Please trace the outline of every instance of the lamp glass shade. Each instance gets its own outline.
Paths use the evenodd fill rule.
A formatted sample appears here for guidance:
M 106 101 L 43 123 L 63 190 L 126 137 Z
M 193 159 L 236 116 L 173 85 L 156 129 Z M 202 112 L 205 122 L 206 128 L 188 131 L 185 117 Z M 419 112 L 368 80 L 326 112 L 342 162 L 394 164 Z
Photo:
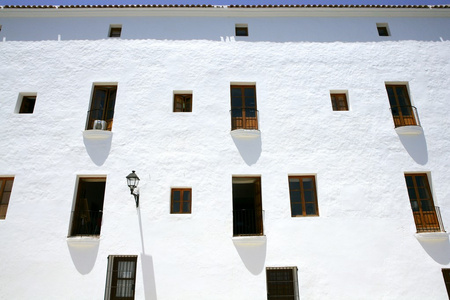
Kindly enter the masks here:
M 140 180 L 138 176 L 136 175 L 134 170 L 127 176 L 126 177 L 128 186 L 131 188 L 136 188 L 138 185 Z

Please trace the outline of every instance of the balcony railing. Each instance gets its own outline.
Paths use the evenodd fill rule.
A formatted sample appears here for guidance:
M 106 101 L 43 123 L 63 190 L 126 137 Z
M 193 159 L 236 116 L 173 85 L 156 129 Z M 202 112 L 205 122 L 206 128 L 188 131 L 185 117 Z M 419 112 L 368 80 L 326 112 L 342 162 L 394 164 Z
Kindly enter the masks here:
M 254 130 L 258 130 L 258 110 L 251 108 L 242 108 L 237 109 L 232 109 L 230 110 L 231 118 L 231 130 L 242 129 Z
M 86 210 L 88 211 L 72 211 L 72 219 L 71 236 L 85 236 L 100 235 L 100 232 L 102 220 L 102 211 Z
M 416 107 L 412 106 L 391 106 L 391 112 L 394 120 L 395 128 L 405 126 L 421 126 L 419 118 Z
M 417 233 L 430 232 L 445 232 L 441 216 L 439 207 L 435 205 L 435 210 L 427 211 L 417 211 L 413 212 L 417 231 Z
M 239 210 L 233 210 L 233 236 L 246 236 L 263 235 L 263 210 L 245 209 Z
M 87 119 L 86 130 L 88 130 L 93 129 L 94 121 L 97 120 L 102 120 L 106 121 L 107 125 L 106 130 L 111 131 L 113 122 L 113 118 L 105 118 L 104 115 L 104 110 L 102 109 L 94 109 L 87 112 Z

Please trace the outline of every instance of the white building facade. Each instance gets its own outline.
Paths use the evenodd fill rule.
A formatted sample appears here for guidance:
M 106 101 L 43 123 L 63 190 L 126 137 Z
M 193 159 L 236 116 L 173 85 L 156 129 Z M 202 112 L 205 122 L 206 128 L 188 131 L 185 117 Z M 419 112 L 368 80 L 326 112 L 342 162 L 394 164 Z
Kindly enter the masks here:
M 450 245 L 447 232 L 450 227 L 450 135 L 450 6 L 383 7 L 379 6 L 266 6 L 148 6 L 50 7 L 0 7 L 0 125 L 3 130 L 0 145 L 0 299 L 227 299 L 448 299 L 445 279 L 450 275 Z M 132 196 L 125 177 L 134 169 L 141 182 Z

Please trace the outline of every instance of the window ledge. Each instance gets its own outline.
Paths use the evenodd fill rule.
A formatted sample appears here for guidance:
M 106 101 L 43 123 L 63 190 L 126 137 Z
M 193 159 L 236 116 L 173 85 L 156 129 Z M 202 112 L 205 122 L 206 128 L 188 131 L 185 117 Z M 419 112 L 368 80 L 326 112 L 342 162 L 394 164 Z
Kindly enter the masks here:
M 267 239 L 265 235 L 261 235 L 263 236 L 236 236 L 232 237 L 233 242 L 235 245 L 236 246 L 259 246 L 265 244 Z
M 449 234 L 446 232 L 426 232 L 424 233 L 416 233 L 415 236 L 419 241 L 439 241 L 448 240 L 449 238 Z
M 69 246 L 76 247 L 93 247 L 98 246 L 98 245 L 100 241 L 100 236 L 74 236 L 72 237 L 68 237 L 67 239 L 67 243 Z
M 235 138 L 257 138 L 261 136 L 261 134 L 260 130 L 239 129 L 238 129 L 231 131 L 231 136 Z
M 85 130 L 83 133 L 83 137 L 87 139 L 107 139 L 111 137 L 112 136 L 112 132 L 107 130 Z
M 414 125 L 410 126 L 406 126 L 396 127 L 395 129 L 397 133 L 397 134 L 406 135 L 418 135 L 423 133 L 423 130 L 421 126 L 417 125 Z

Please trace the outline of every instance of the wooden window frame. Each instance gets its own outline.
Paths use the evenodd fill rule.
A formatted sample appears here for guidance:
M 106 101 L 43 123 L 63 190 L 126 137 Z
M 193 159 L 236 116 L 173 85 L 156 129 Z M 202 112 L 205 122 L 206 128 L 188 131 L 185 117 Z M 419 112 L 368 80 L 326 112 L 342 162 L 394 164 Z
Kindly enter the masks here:
M 182 93 L 184 94 L 179 93 L 181 94 L 174 94 L 173 108 L 173 112 L 192 112 L 192 107 L 193 97 L 192 93 Z M 178 109 L 177 106 L 177 102 L 181 104 L 181 109 Z
M 69 233 L 68 237 L 87 236 L 99 236 L 101 232 L 104 202 L 106 187 L 106 177 L 79 177 L 77 182 L 75 200 L 72 210 Z M 87 184 L 97 182 L 104 183 L 103 195 L 102 199 L 98 198 L 90 199 L 87 198 L 88 191 Z
M 20 104 L 19 114 L 32 114 L 34 111 L 34 109 L 36 101 L 37 96 L 35 95 L 24 95 L 23 97 L 22 95 L 21 106 Z
M 14 177 L 0 177 L 0 220 L 2 220 L 6 219 L 7 210 L 8 208 L 14 182 Z M 12 181 L 11 186 L 11 190 L 9 190 L 5 191 L 7 181 Z M 9 193 L 9 197 L 6 201 L 5 193 Z
M 235 27 L 235 36 L 248 36 L 248 25 L 246 24 L 236 24 Z
M 257 104 L 256 85 L 243 85 L 231 84 L 230 86 L 231 114 L 231 122 L 232 130 L 241 129 L 254 130 L 258 130 L 259 124 L 258 112 L 257 108 Z M 253 89 L 254 93 L 254 106 L 247 105 L 246 100 L 245 93 L 245 89 Z M 241 105 L 233 105 L 233 89 L 241 89 Z M 234 116 L 234 112 L 239 112 L 241 116 Z M 254 116 L 251 116 L 253 111 Z
M 90 108 L 88 112 L 88 116 L 86 124 L 86 130 L 93 129 L 93 125 L 95 120 L 99 120 L 106 121 L 107 125 L 106 130 L 111 131 L 113 123 L 114 115 L 114 111 L 117 94 L 117 85 L 94 85 L 91 99 Z M 99 91 L 104 91 L 105 95 L 104 103 L 102 104 L 101 96 L 96 93 Z M 99 108 L 96 107 L 99 106 Z
M 389 103 L 390 105 L 395 127 L 408 126 L 414 126 L 419 125 L 419 121 L 414 106 L 412 106 L 411 99 L 409 93 L 408 84 L 386 84 L 386 89 L 388 96 Z M 405 97 L 401 98 L 398 94 L 398 89 L 399 87 L 402 91 Z M 405 103 L 400 103 L 403 101 Z
M 137 269 L 137 256 L 133 255 L 109 255 L 108 258 L 107 277 L 106 281 L 105 294 L 105 300 L 133 300 L 135 297 L 136 271 Z M 131 287 L 132 295 L 127 297 L 128 296 L 123 296 L 117 295 L 117 282 L 120 280 L 131 282 Z M 124 274 L 133 276 L 129 277 L 119 277 L 119 266 L 118 268 L 120 262 L 134 262 L 134 266 L 131 270 L 127 270 Z M 127 274 L 131 272 L 133 274 Z
M 298 275 L 298 271 L 297 267 L 266 267 L 266 275 L 267 297 L 268 300 L 274 299 L 299 300 Z M 289 274 L 290 278 L 285 275 Z
M 441 232 L 441 225 L 439 217 L 436 210 L 430 185 L 428 175 L 427 173 L 405 173 L 405 180 L 411 207 L 417 232 Z M 417 178 L 421 178 L 424 183 L 424 186 L 419 186 Z M 408 185 L 408 176 L 412 182 L 412 186 Z M 425 193 L 420 192 L 419 188 L 425 189 Z M 428 194 L 430 197 L 422 196 Z M 415 198 L 411 198 L 412 194 Z
M 171 209 L 170 213 L 173 214 L 191 214 L 192 200 L 192 189 L 190 188 L 171 188 Z M 180 192 L 180 201 L 175 201 L 174 198 L 174 193 L 176 192 Z M 176 202 L 179 202 L 180 211 L 175 211 L 174 208 Z M 184 200 L 184 194 L 185 192 L 189 192 L 189 198 L 188 200 Z M 188 204 L 188 211 L 184 211 L 184 203 L 187 202 Z
M 121 37 L 121 33 L 122 27 L 121 25 L 110 25 L 110 27 L 108 37 L 113 38 L 119 38 Z
M 302 217 L 315 216 L 319 216 L 319 212 L 317 195 L 316 180 L 316 176 L 312 175 L 290 175 L 288 178 L 289 189 L 289 193 L 291 208 L 291 217 Z M 303 185 L 303 179 L 312 179 L 313 188 L 312 189 L 314 196 L 313 202 L 314 204 L 315 214 L 307 214 L 306 210 L 306 206 L 307 202 L 305 199 L 305 191 Z M 299 189 L 292 189 L 290 183 L 291 179 L 299 179 L 299 183 L 300 187 Z M 302 215 L 294 214 L 293 206 L 296 204 L 300 204 L 302 208 Z M 292 193 L 297 191 L 300 192 L 300 201 L 295 201 L 292 197 Z
M 347 94 L 345 93 L 339 92 L 341 93 L 335 92 L 331 92 L 330 95 L 332 106 L 333 111 L 348 111 L 349 109 L 348 105 Z M 336 97 L 342 97 L 345 98 L 341 101 Z

